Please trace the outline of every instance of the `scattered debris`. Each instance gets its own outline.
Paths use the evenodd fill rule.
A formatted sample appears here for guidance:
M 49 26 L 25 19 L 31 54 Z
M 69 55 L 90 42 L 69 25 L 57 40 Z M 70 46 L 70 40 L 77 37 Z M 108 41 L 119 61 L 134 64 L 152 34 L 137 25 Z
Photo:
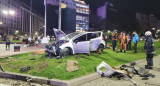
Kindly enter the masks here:
M 9 59 L 13 57 L 8 57 Z
M 113 76 L 118 76 L 118 80 L 120 76 L 121 78 L 122 76 L 127 78 L 136 86 L 138 85 L 130 78 L 128 78 L 130 77 L 125 74 L 128 73 L 122 70 L 120 70 L 110 67 L 107 63 L 103 62 L 98 66 L 97 67 L 97 72 L 102 76 L 110 77 L 111 78 Z M 104 72 L 99 69 L 103 67 L 106 67 L 104 68 L 108 69 L 108 71 L 104 73 Z
M 148 77 L 144 77 L 144 78 L 141 79 L 143 80 L 149 80 L 149 78 Z
M 33 80 L 32 79 L 31 77 L 27 77 L 26 80 L 28 82 L 28 86 L 31 86 L 31 83 L 29 83 Z
M 67 69 L 66 67 L 67 72 L 72 72 L 78 70 L 79 70 L 78 63 L 77 61 L 72 60 L 68 60 L 67 63 Z
M 41 49 L 43 50 L 35 51 L 34 54 L 36 55 L 40 54 L 44 54 L 45 53 L 45 49 Z
M 0 63 L 0 68 L 4 73 L 5 71 L 1 65 Z
M 42 72 L 40 71 L 42 70 L 48 66 L 50 64 L 46 63 L 44 63 L 40 65 L 38 69 L 38 72 Z
M 140 67 L 139 71 L 138 69 L 138 74 L 143 77 L 144 76 L 148 74 L 150 70 L 148 69 L 147 69 Z
M 58 63 L 62 63 L 62 61 L 58 61 L 60 62 L 56 62 Z
M 30 60 L 35 60 L 35 58 L 31 58 Z
M 32 68 L 30 67 L 23 67 L 25 68 L 21 68 L 20 71 L 20 72 L 24 72 L 30 70 Z

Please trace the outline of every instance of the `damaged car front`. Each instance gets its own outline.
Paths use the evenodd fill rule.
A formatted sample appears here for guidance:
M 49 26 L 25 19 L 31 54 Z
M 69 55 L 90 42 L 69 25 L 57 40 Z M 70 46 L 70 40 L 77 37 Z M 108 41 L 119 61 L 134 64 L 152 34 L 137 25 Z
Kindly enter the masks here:
M 49 57 L 55 56 L 59 56 L 59 58 L 61 58 L 70 54 L 72 54 L 72 50 L 73 46 L 70 39 L 71 39 L 76 35 L 80 33 L 72 33 L 67 35 L 63 32 L 61 30 L 55 29 L 54 28 L 54 32 L 56 37 L 56 41 L 53 42 L 53 43 L 46 46 L 46 52 L 48 53 Z

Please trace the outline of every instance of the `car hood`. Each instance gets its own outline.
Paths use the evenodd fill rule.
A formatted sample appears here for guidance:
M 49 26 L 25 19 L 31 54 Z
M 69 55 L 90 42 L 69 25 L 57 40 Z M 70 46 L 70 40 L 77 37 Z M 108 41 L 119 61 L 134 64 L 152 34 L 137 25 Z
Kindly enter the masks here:
M 57 39 L 60 40 L 63 38 L 64 39 L 68 40 L 69 39 L 64 32 L 58 29 L 56 29 L 54 28 L 53 30 Z

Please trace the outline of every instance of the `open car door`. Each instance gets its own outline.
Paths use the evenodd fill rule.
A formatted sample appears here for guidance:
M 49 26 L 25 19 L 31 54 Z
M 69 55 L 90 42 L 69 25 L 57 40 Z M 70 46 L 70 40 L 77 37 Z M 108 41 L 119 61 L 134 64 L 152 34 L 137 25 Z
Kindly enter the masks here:
M 63 38 L 68 39 L 69 39 L 64 32 L 58 29 L 56 29 L 54 28 L 53 30 L 57 39 L 60 40 Z
M 95 33 L 90 33 L 88 34 L 88 38 L 90 41 L 90 51 L 96 51 L 98 48 L 100 44 L 102 39 L 101 39 L 100 35 L 102 34 L 97 32 Z
M 90 53 L 89 48 L 90 41 L 86 40 L 86 36 L 87 38 L 86 34 L 84 35 L 83 35 L 73 40 L 73 45 L 75 54 L 76 53 Z

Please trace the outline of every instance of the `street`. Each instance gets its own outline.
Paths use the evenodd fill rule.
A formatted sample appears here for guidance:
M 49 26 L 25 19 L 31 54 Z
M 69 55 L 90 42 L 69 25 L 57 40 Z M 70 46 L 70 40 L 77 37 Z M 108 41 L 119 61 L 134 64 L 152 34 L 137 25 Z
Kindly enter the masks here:
M 10 56 L 24 53 L 36 51 L 42 49 L 44 49 L 44 45 L 42 44 L 37 46 L 23 47 L 23 45 L 21 44 L 11 44 L 10 46 L 10 50 L 6 50 L 5 46 L 6 48 L 5 44 L 0 44 L 0 49 L 1 55 L 0 53 L 0 58 L 2 58 Z M 14 52 L 14 46 L 20 46 L 20 51 L 18 52 Z

